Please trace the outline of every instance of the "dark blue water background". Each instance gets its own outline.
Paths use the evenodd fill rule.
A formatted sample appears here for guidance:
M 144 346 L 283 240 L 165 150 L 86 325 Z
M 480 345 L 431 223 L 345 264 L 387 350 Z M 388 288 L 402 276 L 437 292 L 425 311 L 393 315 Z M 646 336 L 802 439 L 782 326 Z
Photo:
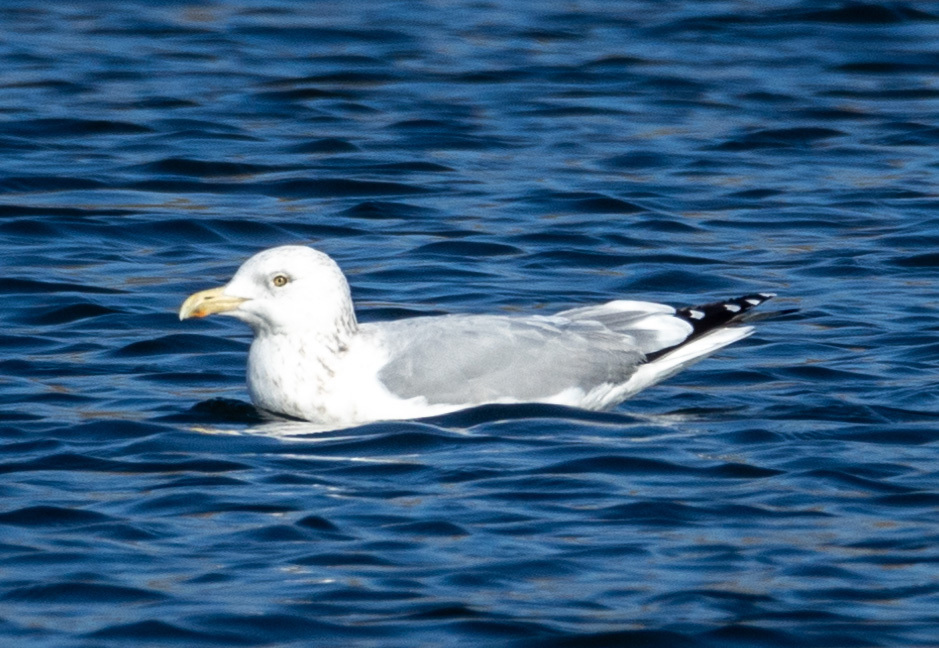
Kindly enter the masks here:
M 923 646 L 939 644 L 939 430 L 937 424 L 939 209 L 939 12 L 932 2 L 288 2 L 247 0 L 211 3 L 3 3 L 0 13 L 0 324 L 0 644 L 19 647 L 210 646 Z M 309 242 L 332 255 L 347 269 L 363 320 L 452 312 L 539 312 L 624 297 L 683 304 L 770 289 L 801 315 L 763 323 L 755 336 L 606 414 L 542 407 L 485 408 L 421 422 L 396 422 L 316 435 L 301 426 L 264 427 L 253 416 L 242 381 L 249 331 L 233 320 L 178 321 L 174 311 L 187 293 L 223 282 L 243 259 L 264 247 Z

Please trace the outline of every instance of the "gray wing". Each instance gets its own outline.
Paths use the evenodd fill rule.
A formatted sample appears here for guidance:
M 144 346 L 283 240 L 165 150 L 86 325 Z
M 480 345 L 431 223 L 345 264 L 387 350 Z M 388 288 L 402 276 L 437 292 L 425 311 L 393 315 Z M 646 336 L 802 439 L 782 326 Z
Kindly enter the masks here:
M 618 384 L 626 381 L 645 358 L 631 335 L 611 330 L 597 321 L 554 317 L 454 316 L 416 318 L 363 325 L 363 333 L 374 336 L 390 356 L 380 373 L 380 379 L 391 392 L 402 398 L 424 396 L 430 404 L 475 404 L 507 399 L 530 402 L 545 399 L 570 388 L 579 388 L 586 392 L 604 383 Z
M 642 353 L 648 355 L 669 347 L 678 345 L 687 340 L 693 329 L 690 324 L 675 316 L 677 310 L 668 305 L 649 302 L 625 300 L 619 300 L 606 303 L 576 308 L 560 312 L 557 316 L 579 322 L 597 322 L 613 332 L 628 335 Z

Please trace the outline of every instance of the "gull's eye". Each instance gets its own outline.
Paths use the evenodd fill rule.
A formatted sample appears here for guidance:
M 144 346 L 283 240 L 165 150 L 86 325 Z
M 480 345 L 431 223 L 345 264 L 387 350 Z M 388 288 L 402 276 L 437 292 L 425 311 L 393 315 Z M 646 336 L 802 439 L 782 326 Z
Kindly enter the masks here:
M 282 274 L 278 274 L 273 277 L 272 282 L 275 287 L 282 287 L 286 285 L 289 281 L 289 279 L 286 275 Z

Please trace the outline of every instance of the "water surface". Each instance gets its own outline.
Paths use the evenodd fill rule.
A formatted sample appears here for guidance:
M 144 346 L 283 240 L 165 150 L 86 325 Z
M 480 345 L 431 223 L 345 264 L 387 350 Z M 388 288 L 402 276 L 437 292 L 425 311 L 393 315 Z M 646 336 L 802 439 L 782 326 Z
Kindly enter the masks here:
M 215 646 L 909 646 L 935 643 L 939 601 L 936 393 L 939 142 L 939 12 L 928 2 L 376 2 L 355 4 L 242 1 L 207 3 L 5 3 L 0 10 L 0 247 L 3 263 L 0 345 L 0 643 L 26 647 Z M 755 336 L 605 414 L 536 406 L 489 407 L 424 421 L 385 423 L 316 435 L 302 425 L 271 427 L 256 418 L 243 387 L 248 329 L 228 319 L 179 322 L 174 311 L 189 292 L 223 282 L 244 259 L 262 248 L 285 243 L 315 244 L 347 269 L 363 321 L 453 312 L 542 312 L 623 297 L 688 304 L 769 289 L 800 315 L 762 323 Z

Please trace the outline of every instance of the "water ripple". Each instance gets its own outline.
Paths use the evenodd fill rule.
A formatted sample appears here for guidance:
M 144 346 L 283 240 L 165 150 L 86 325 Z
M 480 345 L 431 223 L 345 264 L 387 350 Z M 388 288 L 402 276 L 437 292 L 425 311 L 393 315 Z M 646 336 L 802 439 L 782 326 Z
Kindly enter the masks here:
M 410 4 L 384 1 L 335 11 L 323 3 L 233 1 L 209 6 L 131 3 L 118 12 L 76 5 L 7 3 L 1 7 L 0 242 L 5 257 L 0 342 L 1 643 L 22 646 L 416 646 L 909 646 L 935 643 L 937 462 L 935 374 L 939 353 L 935 287 L 939 158 L 934 7 L 925 2 L 607 3 Z M 681 305 L 768 289 L 800 313 L 760 323 L 754 336 L 608 413 L 540 405 L 488 406 L 419 421 L 329 431 L 303 422 L 268 420 L 250 405 L 243 384 L 248 331 L 229 319 L 179 322 L 175 312 L 185 294 L 220 283 L 257 249 L 285 243 L 313 243 L 347 269 L 362 321 L 458 312 L 542 312 L 611 299 L 636 297 Z

